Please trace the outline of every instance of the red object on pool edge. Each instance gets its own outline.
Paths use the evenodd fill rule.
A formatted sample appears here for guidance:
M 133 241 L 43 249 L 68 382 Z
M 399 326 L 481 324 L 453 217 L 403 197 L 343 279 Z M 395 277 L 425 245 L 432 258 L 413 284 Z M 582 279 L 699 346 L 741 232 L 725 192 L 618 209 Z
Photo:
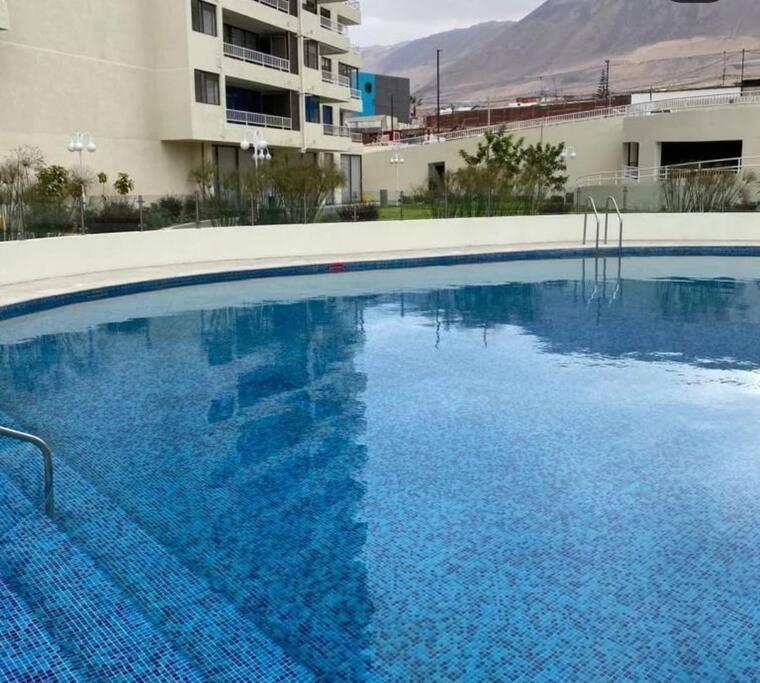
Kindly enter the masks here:
M 346 268 L 345 264 L 341 263 L 333 263 L 328 266 L 328 271 L 331 273 L 340 273 L 345 272 Z

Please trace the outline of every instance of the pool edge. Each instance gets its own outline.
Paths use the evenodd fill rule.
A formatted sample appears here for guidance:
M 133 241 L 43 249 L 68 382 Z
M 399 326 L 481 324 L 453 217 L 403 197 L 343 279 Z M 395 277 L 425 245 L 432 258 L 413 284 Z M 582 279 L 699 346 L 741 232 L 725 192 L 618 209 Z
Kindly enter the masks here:
M 597 250 L 593 247 L 578 247 L 508 251 L 349 261 L 330 261 L 308 264 L 227 270 L 150 279 L 67 292 L 0 305 L 0 322 L 69 305 L 136 294 L 192 286 L 268 278 L 336 274 L 377 270 L 401 269 L 500 262 L 605 257 L 700 256 L 718 256 L 751 257 L 760 256 L 760 245 L 668 245 L 664 246 L 624 246 L 621 250 L 616 247 L 605 247 Z

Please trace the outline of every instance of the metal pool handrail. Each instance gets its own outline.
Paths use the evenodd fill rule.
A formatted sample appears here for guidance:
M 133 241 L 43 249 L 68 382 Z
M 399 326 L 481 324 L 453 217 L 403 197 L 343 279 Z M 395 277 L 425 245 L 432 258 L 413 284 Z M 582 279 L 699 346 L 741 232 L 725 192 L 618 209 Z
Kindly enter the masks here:
M 608 230 L 610 207 L 611 203 L 617 214 L 619 222 L 619 242 L 618 246 L 620 251 L 622 251 L 623 243 L 624 220 L 616 200 L 614 196 L 608 197 L 605 209 L 605 223 L 604 240 L 605 246 L 608 242 Z
M 52 451 L 45 441 L 34 435 L 18 431 L 0 426 L 0 437 L 6 437 L 19 441 L 29 443 L 38 448 L 43 456 L 44 466 L 44 485 L 45 511 L 48 516 L 52 517 L 54 513 L 53 480 L 53 466 Z
M 595 203 L 592 197 L 588 196 L 586 203 L 586 208 L 584 214 L 583 239 L 583 245 L 585 246 L 587 242 L 587 226 L 590 207 L 592 209 L 595 216 L 597 225 L 596 240 L 596 249 L 599 250 L 599 240 L 601 225 L 601 220 Z

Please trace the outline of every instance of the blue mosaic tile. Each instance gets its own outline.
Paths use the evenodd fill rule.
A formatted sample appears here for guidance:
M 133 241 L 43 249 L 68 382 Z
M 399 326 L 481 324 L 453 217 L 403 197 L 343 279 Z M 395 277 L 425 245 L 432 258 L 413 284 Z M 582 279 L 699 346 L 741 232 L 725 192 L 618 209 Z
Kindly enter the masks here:
M 173 661 L 150 680 L 170 680 L 173 674 L 213 681 L 319 681 L 323 683 L 466 681 L 752 681 L 760 678 L 760 523 L 758 460 L 760 291 L 757 281 L 661 279 L 604 283 L 542 280 L 536 263 L 536 281 L 425 291 L 415 279 L 416 291 L 200 310 L 191 288 L 159 295 L 182 298 L 187 314 L 146 316 L 83 330 L 74 315 L 58 324 L 69 331 L 0 346 L 0 419 L 44 434 L 55 448 L 57 513 L 53 524 L 39 518 L 40 461 L 34 453 L 0 442 L 0 461 L 13 495 L 0 497 L 0 535 L 18 541 L 2 548 L 0 577 L 41 624 L 68 664 L 85 680 L 99 680 L 101 664 L 67 646 L 69 632 L 134 670 L 145 670 L 146 652 L 160 651 Z M 58 569 L 44 580 L 57 599 L 49 606 L 18 566 L 37 577 L 50 550 L 75 568 L 57 590 Z M 69 585 L 88 586 L 85 620 L 74 628 Z M 112 617 L 121 600 L 125 606 L 121 622 Z M 135 624 L 119 635 L 118 623 Z
M 0 579 L 0 679 L 9 683 L 24 683 L 49 681 L 59 683 L 75 683 L 80 680 L 63 657 L 57 645 L 50 638 L 41 624 L 29 610 L 19 601 L 18 596 Z M 0 490 L 5 490 L 4 485 L 0 483 Z

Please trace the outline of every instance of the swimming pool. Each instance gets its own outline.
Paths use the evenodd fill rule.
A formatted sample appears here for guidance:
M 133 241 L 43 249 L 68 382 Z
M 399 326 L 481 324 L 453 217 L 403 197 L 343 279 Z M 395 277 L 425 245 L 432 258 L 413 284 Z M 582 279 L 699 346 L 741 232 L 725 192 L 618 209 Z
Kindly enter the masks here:
M 760 258 L 633 258 L 496 264 L 281 279 L 186 288 L 80 304 L 0 323 L 0 422 L 40 433 L 52 443 L 56 459 L 56 518 L 48 521 L 39 511 L 41 470 L 38 456 L 28 448 L 0 441 L 0 607 L 5 618 L 0 640 L 0 673 L 11 678 L 53 673 L 54 680 L 371 681 L 757 680 L 760 672 L 760 283 Z

